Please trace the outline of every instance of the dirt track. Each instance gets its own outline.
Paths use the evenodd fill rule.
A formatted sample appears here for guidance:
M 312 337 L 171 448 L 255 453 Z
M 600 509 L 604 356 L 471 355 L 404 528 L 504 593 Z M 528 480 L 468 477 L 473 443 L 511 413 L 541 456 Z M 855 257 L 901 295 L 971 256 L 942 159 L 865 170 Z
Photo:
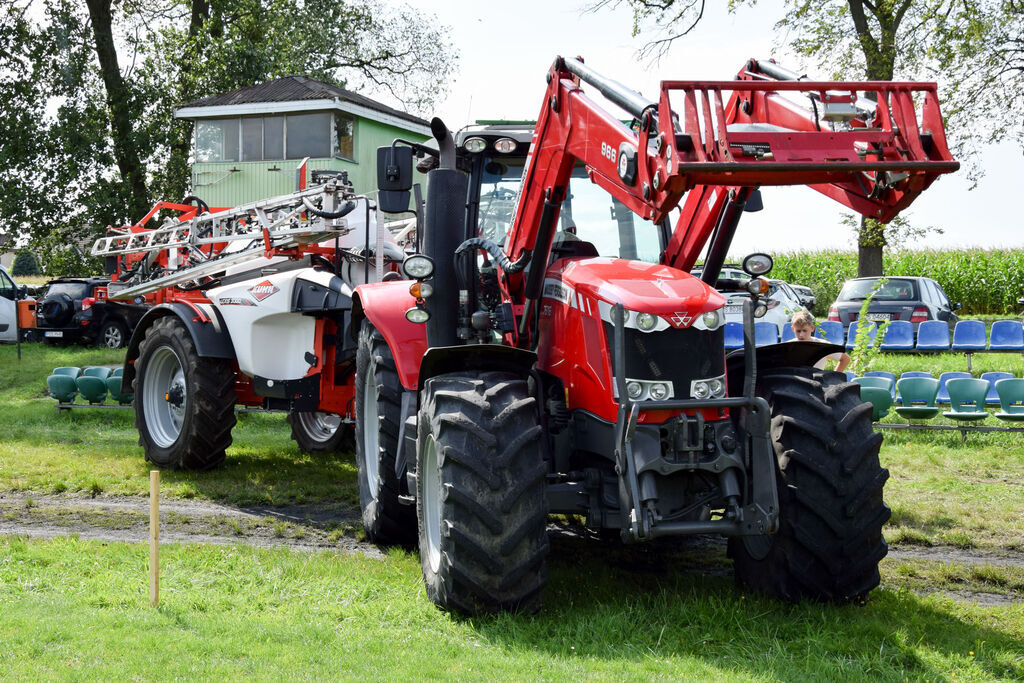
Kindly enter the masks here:
M 362 525 L 358 511 L 341 505 L 315 504 L 279 507 L 261 506 L 239 507 L 198 500 L 169 499 L 161 502 L 160 540 L 165 543 L 246 544 L 262 547 L 288 547 L 299 551 L 332 550 L 380 557 L 382 552 L 376 546 L 362 539 Z M 148 541 L 149 501 L 143 497 L 91 497 L 72 495 L 40 495 L 6 492 L 0 494 L 0 535 L 21 535 L 37 538 L 49 538 L 71 535 L 84 539 L 112 542 L 144 543 Z M 988 564 L 1024 567 L 1024 554 L 995 554 L 951 548 L 890 547 L 888 557 L 892 559 L 920 559 L 967 565 Z M 949 594 L 953 597 L 986 604 L 1024 602 L 1023 595 L 1010 596 L 965 591 Z M 709 539 L 700 544 L 724 557 L 725 545 L 721 539 Z M 559 528 L 555 535 L 566 535 L 566 528 Z

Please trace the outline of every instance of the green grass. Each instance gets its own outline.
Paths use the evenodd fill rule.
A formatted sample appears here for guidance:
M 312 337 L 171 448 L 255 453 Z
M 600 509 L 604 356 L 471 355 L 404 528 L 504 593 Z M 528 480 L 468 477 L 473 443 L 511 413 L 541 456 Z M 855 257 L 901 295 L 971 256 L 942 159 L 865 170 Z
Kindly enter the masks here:
M 0 346 L 0 434 L 5 435 L 0 445 L 0 490 L 63 493 L 147 495 L 149 464 L 144 461 L 132 410 L 75 409 L 58 413 L 54 401 L 46 396 L 45 379 L 55 367 L 63 365 L 80 366 L 121 364 L 124 352 L 82 347 L 47 347 L 39 343 L 22 346 L 22 360 L 17 360 L 15 346 Z M 283 414 L 241 413 L 225 465 L 212 473 L 166 472 L 162 474 L 162 491 L 170 497 L 213 499 L 236 504 L 282 504 L 325 501 L 358 503 L 354 459 L 300 453 L 292 440 Z
M 418 558 L 396 551 L 381 559 L 323 553 L 306 554 L 244 547 L 166 546 L 162 549 L 161 607 L 148 606 L 146 547 L 65 539 L 42 541 L 0 538 L 0 641 L 0 669 L 8 679 L 68 678 L 137 679 L 203 678 L 310 679 L 352 678 L 393 679 L 575 680 L 583 677 L 610 680 L 1020 680 L 1023 675 L 1024 606 L 983 607 L 939 595 L 921 596 L 913 588 L 926 564 L 901 570 L 893 589 L 876 591 L 867 606 L 786 605 L 739 592 L 729 579 L 673 569 L 654 551 L 645 563 L 611 561 L 585 546 L 554 549 L 544 611 L 535 616 L 454 617 L 435 610 L 423 597 Z M 986 585 L 1022 579 L 981 568 L 967 578 Z

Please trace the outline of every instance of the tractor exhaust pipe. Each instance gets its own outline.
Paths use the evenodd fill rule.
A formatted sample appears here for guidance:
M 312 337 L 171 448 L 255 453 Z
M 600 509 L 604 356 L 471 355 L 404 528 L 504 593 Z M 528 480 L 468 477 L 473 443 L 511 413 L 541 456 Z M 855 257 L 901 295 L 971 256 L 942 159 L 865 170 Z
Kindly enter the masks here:
M 433 260 L 435 268 L 433 283 L 435 294 L 426 300 L 425 307 L 430 316 L 426 324 L 428 347 L 456 346 L 457 336 L 459 289 L 454 260 L 455 251 L 466 238 L 466 200 L 468 189 L 468 177 L 456 169 L 456 149 L 452 135 L 441 119 L 435 117 L 431 122 L 431 130 L 439 146 L 440 154 L 439 167 L 429 172 L 428 179 L 423 241 L 423 252 Z

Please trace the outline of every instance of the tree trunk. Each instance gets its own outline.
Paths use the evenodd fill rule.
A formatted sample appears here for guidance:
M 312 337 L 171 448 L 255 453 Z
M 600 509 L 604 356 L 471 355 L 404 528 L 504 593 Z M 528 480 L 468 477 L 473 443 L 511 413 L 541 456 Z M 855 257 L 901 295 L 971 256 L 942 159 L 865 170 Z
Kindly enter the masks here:
M 883 275 L 882 265 L 883 261 L 883 246 L 858 245 L 858 277 L 879 276 Z
M 139 112 L 132 111 L 130 93 L 120 73 L 112 31 L 111 0 L 86 0 L 91 20 L 95 48 L 105 88 L 115 157 L 122 179 L 128 185 L 129 199 L 126 209 L 131 214 L 126 217 L 130 222 L 140 219 L 148 211 L 150 202 L 145 179 L 145 170 L 135 146 L 132 120 Z

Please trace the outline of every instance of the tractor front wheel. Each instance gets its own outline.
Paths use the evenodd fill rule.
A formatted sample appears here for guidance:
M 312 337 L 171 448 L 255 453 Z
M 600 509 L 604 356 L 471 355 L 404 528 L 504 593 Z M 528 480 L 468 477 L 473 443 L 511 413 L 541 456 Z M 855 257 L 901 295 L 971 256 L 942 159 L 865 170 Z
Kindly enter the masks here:
M 226 448 L 232 443 L 231 431 L 236 422 L 234 410 L 236 399 L 234 388 L 235 374 L 230 364 L 222 359 L 199 357 L 189 332 L 181 321 L 173 316 L 165 316 L 155 321 L 141 342 L 134 383 L 135 423 L 147 458 L 159 467 L 198 470 L 212 469 L 223 462 Z
M 804 367 L 770 369 L 760 378 L 757 393 L 768 401 L 771 411 L 771 434 L 777 465 L 780 528 L 774 536 L 734 537 L 728 542 L 738 583 L 788 602 L 807 598 L 835 603 L 862 602 L 879 581 L 878 564 L 888 551 L 880 530 L 891 514 L 881 495 L 889 473 L 878 464 L 882 436 L 872 430 L 872 405 L 861 401 L 857 385 L 847 382 L 843 374 Z
M 355 406 L 356 410 L 355 445 L 360 500 L 363 521 L 368 537 L 377 544 L 411 546 L 415 540 L 415 507 L 400 501 L 401 483 L 395 467 L 401 421 L 401 387 L 392 353 L 383 337 L 368 320 L 364 320 L 361 327 L 356 360 L 356 385 Z
M 426 381 L 418 420 L 417 475 L 417 513 L 421 564 L 429 598 L 441 608 L 471 615 L 506 610 L 532 612 L 539 608 L 546 575 L 545 562 L 547 554 L 545 476 L 547 469 L 541 455 L 537 408 L 524 380 L 501 371 L 476 374 L 443 374 Z

